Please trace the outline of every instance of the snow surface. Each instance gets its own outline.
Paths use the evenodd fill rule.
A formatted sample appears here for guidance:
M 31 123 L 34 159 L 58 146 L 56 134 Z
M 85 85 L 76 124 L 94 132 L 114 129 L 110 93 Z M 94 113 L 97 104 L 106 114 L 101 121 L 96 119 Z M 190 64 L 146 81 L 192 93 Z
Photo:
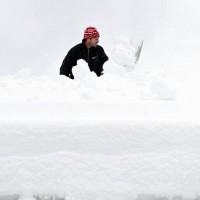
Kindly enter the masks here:
M 139 69 L 133 64 L 134 58 L 134 47 L 131 54 L 123 51 L 124 46 L 131 47 L 127 40 L 122 39 L 121 45 L 117 42 L 110 51 L 111 59 L 105 65 L 104 75 L 99 78 L 89 71 L 87 64 L 81 59 L 73 70 L 75 80 L 68 79 L 64 76 L 50 77 L 32 76 L 29 68 L 21 70 L 13 76 L 0 76 L 0 91 L 1 95 L 0 104 L 0 138 L 0 194 L 20 194 L 26 199 L 36 194 L 43 194 L 67 196 L 66 199 L 125 199 L 136 198 L 138 194 L 151 194 L 171 196 L 176 195 L 181 195 L 192 198 L 199 193 L 200 169 L 200 107 L 195 104 L 190 104 L 186 101 L 179 101 L 179 94 L 172 86 L 175 81 L 168 79 L 160 72 L 147 72 Z

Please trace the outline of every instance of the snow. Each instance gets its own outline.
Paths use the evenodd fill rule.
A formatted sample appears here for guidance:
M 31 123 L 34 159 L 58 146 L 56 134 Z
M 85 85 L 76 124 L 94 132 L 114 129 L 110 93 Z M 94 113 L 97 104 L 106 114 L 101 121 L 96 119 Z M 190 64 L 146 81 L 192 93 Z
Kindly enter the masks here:
M 178 33 L 184 30 L 186 35 L 192 32 L 181 26 L 176 29 L 177 23 L 184 12 L 180 8 L 188 8 L 188 2 L 180 4 L 177 0 L 175 8 L 168 4 L 161 3 L 154 9 L 160 18 L 164 4 L 169 6 L 169 14 L 155 22 L 153 30 L 149 30 L 147 39 L 136 36 L 137 40 L 133 40 L 125 34 L 119 35 L 113 30 L 114 37 L 111 43 L 104 43 L 103 47 L 110 59 L 104 66 L 104 76 L 98 77 L 90 71 L 85 61 L 79 60 L 77 66 L 73 68 L 74 80 L 59 75 L 59 65 L 55 74 L 49 67 L 51 73 L 38 75 L 34 70 L 46 71 L 39 65 L 36 70 L 32 65 L 15 66 L 11 74 L 3 73 L 0 77 L 0 194 L 0 200 L 42 200 L 46 199 L 61 200 L 98 199 L 102 200 L 121 199 L 151 200 L 170 199 L 176 200 L 189 199 L 198 199 L 200 174 L 200 142 L 199 69 L 198 44 L 199 40 L 195 37 L 196 43 L 192 45 L 190 38 L 180 37 Z M 135 64 L 135 54 L 138 46 L 144 39 L 144 44 L 139 62 Z M 194 18 L 199 3 L 194 0 L 190 5 L 194 10 L 194 15 L 187 10 L 189 19 Z M 183 21 L 194 30 L 194 35 L 198 35 L 198 31 L 193 20 Z M 176 6 L 180 6 L 178 18 L 173 18 L 177 13 Z M 167 30 L 164 24 L 171 25 L 171 29 Z M 119 2 L 112 5 L 118 10 Z M 31 16 L 34 8 L 29 5 Z M 59 5 L 55 9 L 49 8 L 54 14 Z M 156 18 L 147 13 L 145 14 L 152 19 Z M 169 32 L 169 37 L 164 41 L 163 39 Z M 102 35 L 108 29 L 102 28 Z M 155 38 L 151 41 L 148 37 L 152 38 L 153 32 Z M 49 54 L 50 60 L 55 58 Z M 45 6 L 44 1 L 39 7 Z M 135 27 L 140 28 L 136 22 Z M 129 21 L 121 26 L 126 26 Z M 172 44 L 177 38 L 177 43 Z M 136 7 L 141 3 L 135 3 Z M 177 52 L 172 51 L 176 47 Z M 60 65 L 62 60 L 58 60 Z
M 171 86 L 170 81 L 163 76 L 163 72 L 148 72 L 137 70 L 137 65 L 131 66 L 133 70 L 125 70 L 126 65 L 122 65 L 123 60 L 112 59 L 105 64 L 104 75 L 99 78 L 89 71 L 87 64 L 82 60 L 78 61 L 78 65 L 73 69 L 75 80 L 68 79 L 64 76 L 52 77 L 31 75 L 31 69 L 27 68 L 12 76 L 0 76 L 1 105 L 0 128 L 1 137 L 0 146 L 0 194 L 20 194 L 22 199 L 31 199 L 38 194 L 59 195 L 68 199 L 88 199 L 93 198 L 108 199 L 121 198 L 126 199 L 135 198 L 140 194 L 151 194 L 169 196 L 182 195 L 190 198 L 199 193 L 200 167 L 199 145 L 200 109 L 196 104 L 192 105 L 186 102 L 179 102 L 176 91 Z M 116 44 L 115 49 L 120 49 Z

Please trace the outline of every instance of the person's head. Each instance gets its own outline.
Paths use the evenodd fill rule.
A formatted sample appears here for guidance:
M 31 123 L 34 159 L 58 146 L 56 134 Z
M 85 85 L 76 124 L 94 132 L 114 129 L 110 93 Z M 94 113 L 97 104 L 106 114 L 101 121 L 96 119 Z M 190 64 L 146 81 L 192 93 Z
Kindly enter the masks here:
M 89 27 L 85 29 L 84 34 L 84 38 L 83 38 L 85 41 L 85 45 L 86 43 L 87 48 L 96 47 L 99 41 L 99 37 L 100 37 L 99 33 L 95 27 Z

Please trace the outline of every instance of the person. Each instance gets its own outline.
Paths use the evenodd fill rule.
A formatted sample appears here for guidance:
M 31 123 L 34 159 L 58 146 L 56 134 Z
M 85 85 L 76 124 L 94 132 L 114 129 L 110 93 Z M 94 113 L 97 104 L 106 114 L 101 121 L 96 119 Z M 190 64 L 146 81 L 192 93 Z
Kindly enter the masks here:
M 108 59 L 108 57 L 104 51 L 104 50 L 99 44 L 98 46 L 100 34 L 99 33 L 95 27 L 87 27 L 84 32 L 84 36 L 81 43 L 71 48 L 64 59 L 60 68 L 60 75 L 64 75 L 74 80 L 74 76 L 72 72 L 72 68 L 77 65 L 77 60 L 82 59 L 84 59 L 88 64 L 89 68 L 91 72 L 95 72 L 98 77 L 102 75 L 103 73 L 103 65 Z

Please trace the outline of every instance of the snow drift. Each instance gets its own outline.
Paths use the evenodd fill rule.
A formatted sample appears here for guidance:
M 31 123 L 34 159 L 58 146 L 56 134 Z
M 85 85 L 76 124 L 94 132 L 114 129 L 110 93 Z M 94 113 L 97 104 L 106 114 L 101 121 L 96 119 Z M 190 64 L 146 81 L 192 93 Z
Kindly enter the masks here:
M 194 101 L 193 105 L 189 104 L 187 99 L 180 101 L 182 96 L 178 87 L 174 88 L 171 86 L 178 85 L 176 80 L 171 79 L 161 70 L 147 71 L 134 65 L 135 49 L 126 37 L 121 37 L 110 51 L 111 59 L 104 65 L 104 75 L 99 78 L 90 71 L 86 63 L 80 59 L 77 66 L 72 69 L 76 80 L 71 80 L 64 76 L 51 77 L 43 76 L 33 76 L 29 68 L 23 69 L 13 76 L 0 76 L 0 108 L 1 112 L 0 119 L 0 198 L 15 199 L 47 199 L 57 195 L 56 199 L 103 199 L 155 199 L 162 196 L 171 198 L 177 195 L 192 198 L 199 194 L 200 164 L 199 148 L 200 138 L 199 106 Z M 128 51 L 124 51 L 124 47 L 128 47 Z M 150 194 L 154 194 L 153 198 Z

